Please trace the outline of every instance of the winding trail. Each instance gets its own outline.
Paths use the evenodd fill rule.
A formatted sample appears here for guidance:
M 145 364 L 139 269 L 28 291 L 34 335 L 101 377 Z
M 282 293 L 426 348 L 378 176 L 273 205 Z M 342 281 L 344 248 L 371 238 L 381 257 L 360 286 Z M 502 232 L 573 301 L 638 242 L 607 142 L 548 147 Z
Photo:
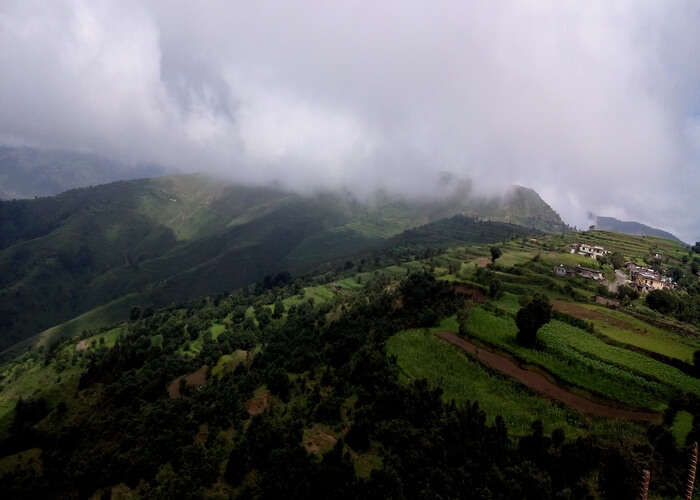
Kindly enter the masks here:
M 554 400 L 559 401 L 572 408 L 586 414 L 602 417 L 655 423 L 660 421 L 661 416 L 658 412 L 632 410 L 608 405 L 596 402 L 568 390 L 552 382 L 541 374 L 521 368 L 509 358 L 477 346 L 453 332 L 440 331 L 435 333 L 439 338 L 459 347 L 474 356 L 482 363 L 499 372 L 516 379 L 529 388 Z

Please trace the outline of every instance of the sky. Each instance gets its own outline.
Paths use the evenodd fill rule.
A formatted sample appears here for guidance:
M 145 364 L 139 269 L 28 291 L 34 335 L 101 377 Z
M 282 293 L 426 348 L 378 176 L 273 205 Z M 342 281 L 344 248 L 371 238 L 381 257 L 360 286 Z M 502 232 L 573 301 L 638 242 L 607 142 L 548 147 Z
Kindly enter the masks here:
M 0 143 L 83 150 L 134 163 L 156 162 L 178 170 L 210 172 L 240 182 L 281 184 L 298 190 L 347 187 L 363 195 L 379 187 L 411 195 L 434 195 L 442 171 L 471 179 L 479 192 L 494 193 L 516 184 L 532 187 L 571 225 L 588 227 L 590 212 L 649 224 L 669 230 L 690 243 L 700 239 L 700 4 L 695 1 L 657 0 L 603 1 L 411 1 L 257 1 L 3 0 L 0 4 Z

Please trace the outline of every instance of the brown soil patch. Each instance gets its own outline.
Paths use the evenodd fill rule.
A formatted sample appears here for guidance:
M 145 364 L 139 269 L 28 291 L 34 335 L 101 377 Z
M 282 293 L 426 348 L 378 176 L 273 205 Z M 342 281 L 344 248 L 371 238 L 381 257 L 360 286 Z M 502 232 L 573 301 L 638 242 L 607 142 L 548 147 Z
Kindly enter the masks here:
M 76 346 L 76 351 L 84 351 L 88 349 L 89 348 L 89 344 L 86 338 L 85 340 L 81 340 Z
M 246 409 L 251 417 L 258 415 L 262 413 L 269 407 L 270 401 L 270 392 L 266 390 L 261 392 L 246 402 L 245 405 Z
M 491 261 L 490 258 L 486 257 L 479 257 L 481 258 L 477 258 L 474 262 L 477 267 L 486 267 L 489 263 L 490 265 Z
M 479 288 L 464 284 L 458 283 L 453 286 L 453 289 L 457 294 L 462 295 L 477 303 L 482 303 L 487 300 L 486 296 L 483 291 Z
M 521 368 L 509 358 L 479 347 L 451 332 L 442 331 L 436 333 L 437 336 L 471 354 L 484 364 L 497 371 L 516 379 L 532 390 L 554 400 L 559 401 L 572 408 L 581 412 L 599 417 L 648 422 L 658 422 L 661 414 L 654 412 L 632 410 L 593 401 L 557 385 L 541 374 Z
M 642 334 L 647 334 L 648 332 L 633 325 L 625 321 L 605 314 L 599 311 L 587 308 L 579 304 L 572 302 L 560 301 L 556 300 L 551 302 L 554 309 L 561 312 L 580 319 L 589 320 L 595 320 L 602 321 L 622 329 Z
M 304 432 L 303 443 L 304 446 L 308 452 L 317 454 L 326 452 L 333 448 L 337 441 L 336 437 L 319 427 L 315 426 Z
M 196 371 L 190 374 L 184 376 L 178 377 L 171 382 L 168 387 L 169 398 L 176 399 L 181 397 L 180 390 L 180 380 L 184 378 L 186 386 L 196 388 L 206 384 L 206 376 L 208 365 L 204 365 Z

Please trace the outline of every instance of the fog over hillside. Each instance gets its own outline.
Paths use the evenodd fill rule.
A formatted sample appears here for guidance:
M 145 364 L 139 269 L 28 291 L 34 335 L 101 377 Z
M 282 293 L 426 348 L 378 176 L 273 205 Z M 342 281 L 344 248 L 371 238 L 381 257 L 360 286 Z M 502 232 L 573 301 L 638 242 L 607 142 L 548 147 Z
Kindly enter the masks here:
M 345 186 L 362 195 L 381 187 L 407 194 L 438 194 L 440 171 L 471 179 L 476 192 L 493 193 L 515 184 L 534 188 L 570 225 L 587 226 L 588 211 L 638 221 L 673 232 L 686 241 L 700 240 L 700 121 L 698 115 L 700 8 L 696 2 L 609 1 L 587 2 L 383 2 L 380 6 L 362 2 L 210 2 L 205 5 L 182 1 L 111 2 L 4 0 L 0 8 L 0 112 L 0 143 L 86 151 L 131 164 L 161 164 L 180 171 L 203 171 L 239 182 L 278 183 L 298 190 Z

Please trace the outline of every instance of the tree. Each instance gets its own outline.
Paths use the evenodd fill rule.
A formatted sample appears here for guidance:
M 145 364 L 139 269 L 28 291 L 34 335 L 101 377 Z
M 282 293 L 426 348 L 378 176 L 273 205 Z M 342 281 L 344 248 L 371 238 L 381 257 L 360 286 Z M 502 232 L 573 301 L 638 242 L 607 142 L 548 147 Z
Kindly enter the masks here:
M 679 302 L 675 295 L 671 292 L 666 290 L 654 290 L 647 295 L 646 300 L 647 305 L 652 309 L 662 313 L 663 314 L 673 314 L 678 308 Z
M 273 314 L 273 318 L 278 319 L 282 317 L 285 311 L 285 307 L 283 302 L 279 299 L 275 302 L 274 307 Z
M 467 326 L 470 310 L 470 305 L 465 302 L 464 307 L 458 308 L 457 313 L 457 319 L 459 327 L 458 332 L 460 336 L 464 337 L 468 335 L 468 331 Z
M 130 312 L 130 321 L 134 321 L 140 318 L 142 313 L 141 308 L 138 306 L 133 306 Z
M 609 259 L 614 269 L 619 269 L 623 267 L 624 265 L 624 257 L 622 253 L 618 252 L 614 252 L 610 255 Z
M 523 345 L 530 347 L 535 346 L 537 333 L 540 328 L 551 320 L 552 312 L 552 307 L 546 296 L 537 294 L 530 302 L 519 310 L 516 316 L 516 324 L 518 328 L 517 341 Z
M 497 278 L 493 278 L 489 284 L 489 288 L 488 293 L 489 297 L 494 298 L 492 299 L 497 299 L 503 296 L 504 292 L 503 287 L 503 282 Z
M 639 292 L 635 289 L 627 285 L 619 285 L 617 292 L 617 296 L 620 301 L 624 304 L 628 304 L 630 302 L 639 298 Z
M 696 253 L 700 254 L 700 241 L 697 241 L 693 247 L 692 246 L 692 250 L 695 254 Z
M 502 250 L 498 247 L 493 245 L 490 249 L 492 263 L 496 263 L 495 262 L 502 254 Z
M 696 375 L 700 375 L 700 350 L 696 350 L 694 353 L 693 358 L 693 363 L 696 373 Z

